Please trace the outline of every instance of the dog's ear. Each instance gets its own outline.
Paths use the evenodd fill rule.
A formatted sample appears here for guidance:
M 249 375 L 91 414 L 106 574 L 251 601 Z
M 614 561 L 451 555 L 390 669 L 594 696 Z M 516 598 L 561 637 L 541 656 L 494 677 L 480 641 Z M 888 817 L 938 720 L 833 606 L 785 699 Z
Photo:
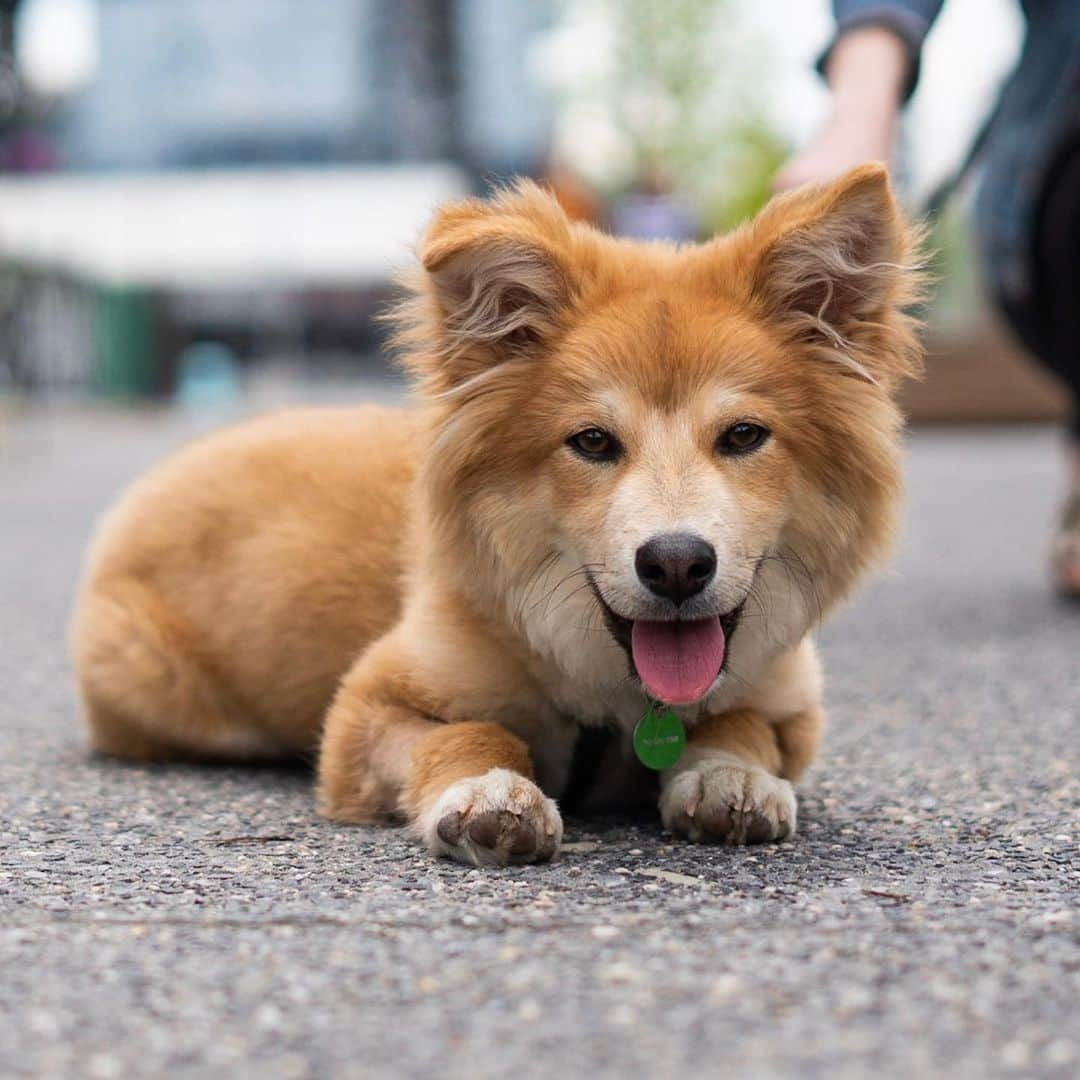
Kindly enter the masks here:
M 406 313 L 406 344 L 422 346 L 406 362 L 443 386 L 455 384 L 503 360 L 535 354 L 559 331 L 563 312 L 571 300 L 572 286 L 567 271 L 570 224 L 555 199 L 530 182 L 521 182 L 489 201 L 472 200 L 449 205 L 439 210 L 421 242 L 420 259 L 423 277 L 418 286 L 422 308 Z
M 916 373 L 919 349 L 908 341 L 913 323 L 903 312 L 922 297 L 924 278 L 918 256 L 921 231 L 908 226 L 894 198 L 884 166 L 872 163 L 854 169 L 827 186 L 802 189 L 771 201 L 750 229 L 750 285 L 753 298 L 763 304 L 769 317 L 787 325 L 802 339 L 832 347 L 837 354 L 850 358 L 849 371 L 875 379 Z

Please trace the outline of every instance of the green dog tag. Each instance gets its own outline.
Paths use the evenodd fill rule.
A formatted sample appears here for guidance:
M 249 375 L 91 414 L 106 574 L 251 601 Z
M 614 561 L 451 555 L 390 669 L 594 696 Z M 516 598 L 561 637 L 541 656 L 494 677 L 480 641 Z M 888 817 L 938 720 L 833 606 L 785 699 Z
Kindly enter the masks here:
M 682 755 L 686 741 L 686 733 L 682 722 L 672 709 L 659 703 L 650 702 L 644 714 L 635 727 L 633 735 L 633 745 L 637 757 L 648 768 L 659 771 L 674 766 Z

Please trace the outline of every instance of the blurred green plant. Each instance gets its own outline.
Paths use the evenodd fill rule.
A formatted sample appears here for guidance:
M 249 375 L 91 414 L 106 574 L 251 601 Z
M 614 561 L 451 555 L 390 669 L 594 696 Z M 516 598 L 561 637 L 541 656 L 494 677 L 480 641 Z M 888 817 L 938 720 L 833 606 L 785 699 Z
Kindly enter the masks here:
M 660 172 L 676 192 L 693 201 L 705 232 L 726 231 L 751 216 L 768 200 L 771 179 L 786 156 L 786 148 L 767 123 L 756 99 L 767 70 L 766 56 L 740 23 L 738 5 L 729 0 L 620 0 L 616 4 L 616 55 L 612 91 L 618 125 L 630 140 L 637 177 Z
M 970 208 L 960 199 L 954 198 L 948 202 L 940 215 L 930 219 L 927 241 L 933 284 L 925 316 L 939 326 L 966 326 L 971 322 L 972 314 L 981 304 L 981 292 L 977 269 L 978 264 L 971 228 Z
M 727 230 L 753 215 L 769 197 L 771 179 L 788 152 L 765 118 L 764 100 L 769 74 L 768 51 L 741 19 L 737 0 L 562 0 L 563 28 L 579 28 L 564 41 L 571 61 L 562 63 L 563 78 L 554 80 L 570 128 L 581 117 L 581 135 L 564 140 L 569 165 L 577 165 L 611 196 L 640 187 L 667 189 L 691 206 L 704 233 Z

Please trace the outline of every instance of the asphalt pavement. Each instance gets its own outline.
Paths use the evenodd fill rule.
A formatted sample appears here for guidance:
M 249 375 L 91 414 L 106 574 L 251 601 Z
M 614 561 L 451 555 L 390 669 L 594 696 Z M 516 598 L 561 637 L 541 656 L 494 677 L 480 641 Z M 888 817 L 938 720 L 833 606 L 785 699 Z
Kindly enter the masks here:
M 654 820 L 569 820 L 563 856 L 552 866 L 491 871 L 435 861 L 395 830 L 343 827 L 317 819 L 305 770 L 133 766 L 88 756 L 77 724 L 63 637 L 82 549 L 95 516 L 129 478 L 213 417 L 80 406 L 0 410 L 0 1075 L 7 1077 L 694 1077 L 1075 1077 L 1080 1071 L 1077 815 L 1080 700 L 1080 609 L 1054 603 L 1045 590 L 1042 559 L 1058 481 L 1055 433 L 1043 428 L 916 432 L 910 439 L 908 523 L 894 571 L 873 583 L 822 632 L 831 713 L 825 752 L 801 787 L 800 836 L 792 843 L 753 849 L 698 848 L 674 842 Z

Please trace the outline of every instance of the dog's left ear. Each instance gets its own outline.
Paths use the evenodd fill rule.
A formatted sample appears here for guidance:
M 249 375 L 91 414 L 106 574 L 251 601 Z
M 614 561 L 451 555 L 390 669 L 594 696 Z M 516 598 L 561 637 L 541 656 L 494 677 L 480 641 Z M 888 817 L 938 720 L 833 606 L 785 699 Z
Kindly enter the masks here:
M 561 315 L 571 299 L 572 287 L 565 268 L 570 224 L 556 201 L 531 182 L 523 181 L 490 201 L 466 201 L 441 208 L 421 243 L 420 260 L 425 279 L 423 290 L 428 300 L 426 331 L 439 339 L 436 355 L 429 355 L 429 366 L 437 364 L 440 383 L 453 385 L 504 359 L 531 354 L 547 342 L 561 329 Z
M 858 361 L 873 377 L 911 374 L 918 366 L 917 350 L 905 342 L 877 342 L 883 331 L 895 330 L 904 338 L 910 337 L 911 320 L 904 315 L 905 309 L 920 298 L 924 280 L 918 260 L 919 231 L 908 226 L 894 199 L 885 168 L 875 162 L 852 170 L 828 186 L 802 189 L 772 201 L 750 228 L 751 254 L 750 280 L 753 297 L 763 303 L 770 316 L 788 324 L 803 340 L 869 353 L 869 362 Z

